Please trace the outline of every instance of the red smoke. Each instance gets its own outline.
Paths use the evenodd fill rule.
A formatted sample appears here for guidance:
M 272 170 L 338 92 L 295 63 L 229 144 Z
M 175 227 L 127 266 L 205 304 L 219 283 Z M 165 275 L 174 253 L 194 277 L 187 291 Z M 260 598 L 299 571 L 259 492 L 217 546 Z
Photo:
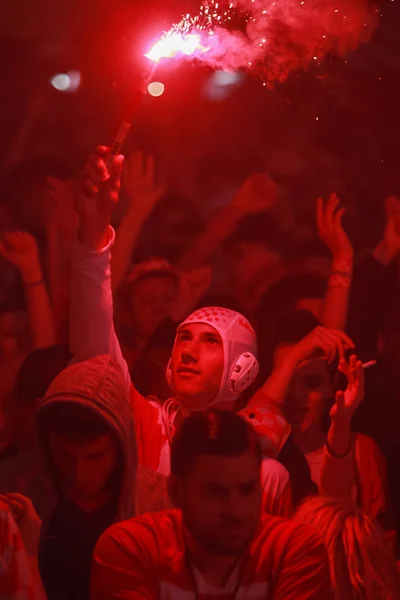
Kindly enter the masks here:
M 242 68 L 255 70 L 269 83 L 276 81 L 284 81 L 292 70 L 306 67 L 315 60 L 321 59 L 328 53 L 343 55 L 368 41 L 377 23 L 376 7 L 366 0 L 271 0 L 237 0 L 233 3 L 233 8 L 244 11 L 250 17 L 247 23 L 246 34 L 217 27 L 207 40 L 210 50 L 196 58 L 216 68 L 231 70 Z

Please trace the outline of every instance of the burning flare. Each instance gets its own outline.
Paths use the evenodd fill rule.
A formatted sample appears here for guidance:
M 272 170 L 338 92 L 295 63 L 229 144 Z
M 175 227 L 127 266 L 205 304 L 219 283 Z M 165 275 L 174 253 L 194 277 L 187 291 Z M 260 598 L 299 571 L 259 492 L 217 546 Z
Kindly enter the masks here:
M 162 58 L 172 58 L 179 54 L 191 56 L 198 52 L 202 53 L 207 52 L 208 48 L 202 45 L 202 40 L 200 34 L 196 33 L 187 33 L 187 34 L 176 31 L 166 33 L 145 55 L 146 57 L 155 62 L 159 62 Z

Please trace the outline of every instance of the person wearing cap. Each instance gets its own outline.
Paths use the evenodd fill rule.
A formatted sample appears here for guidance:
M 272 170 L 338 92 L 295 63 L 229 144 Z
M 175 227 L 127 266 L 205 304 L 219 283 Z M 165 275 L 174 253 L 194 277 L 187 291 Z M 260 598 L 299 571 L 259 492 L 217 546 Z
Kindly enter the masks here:
M 126 387 L 129 391 L 136 432 L 139 463 L 166 476 L 170 471 L 170 445 L 176 426 L 188 414 L 213 408 L 235 411 L 241 394 L 251 385 L 258 373 L 256 336 L 252 327 L 244 316 L 234 311 L 217 307 L 196 311 L 179 326 L 167 374 L 173 397 L 162 406 L 156 401 L 142 397 L 132 383 L 114 328 L 110 265 L 110 254 L 115 235 L 113 228 L 109 225 L 113 207 L 118 200 L 123 157 L 115 158 L 109 176 L 105 164 L 107 149 L 100 148 L 89 159 L 76 200 L 76 205 L 79 216 L 78 239 L 74 250 L 71 281 L 70 332 L 70 349 L 76 360 L 85 360 L 100 354 L 108 354 L 114 358 L 123 371 Z M 242 414 L 252 422 L 260 435 L 265 457 L 262 467 L 264 494 L 264 510 L 273 514 L 288 515 L 291 511 L 291 493 L 289 476 L 285 468 L 274 459 L 289 434 L 290 428 L 279 413 L 268 408 L 268 401 L 261 389 L 250 401 Z

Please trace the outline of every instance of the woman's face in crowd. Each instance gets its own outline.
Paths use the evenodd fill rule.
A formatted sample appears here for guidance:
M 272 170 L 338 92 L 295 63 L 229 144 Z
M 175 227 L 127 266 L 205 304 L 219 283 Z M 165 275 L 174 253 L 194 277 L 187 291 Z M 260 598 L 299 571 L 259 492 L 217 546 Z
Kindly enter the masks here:
M 156 275 L 139 281 L 133 284 L 130 300 L 129 310 L 132 323 L 139 334 L 145 337 L 151 336 L 161 321 L 167 317 L 171 306 L 176 297 L 177 291 L 177 284 L 175 278 L 168 276 L 164 276 Z
M 284 409 L 285 416 L 292 427 L 293 431 L 304 432 L 312 425 L 320 422 L 323 415 L 326 404 L 331 399 L 333 392 L 331 379 L 326 362 L 325 358 L 312 358 L 301 363 L 298 367 L 292 381 L 289 392 L 286 398 Z M 286 346 L 278 348 L 275 354 L 275 361 L 284 360 L 284 357 L 290 347 Z

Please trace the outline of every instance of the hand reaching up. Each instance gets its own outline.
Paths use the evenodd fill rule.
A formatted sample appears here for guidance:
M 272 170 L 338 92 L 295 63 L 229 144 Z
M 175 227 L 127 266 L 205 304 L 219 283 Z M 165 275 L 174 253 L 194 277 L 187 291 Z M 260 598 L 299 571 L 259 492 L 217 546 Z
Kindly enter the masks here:
M 141 216 L 148 216 L 152 211 L 165 192 L 166 187 L 164 182 L 156 182 L 155 178 L 154 159 L 152 155 L 145 156 L 144 152 L 133 152 L 125 162 L 122 179 L 122 185 L 130 200 L 130 209 Z
M 104 147 L 98 147 L 96 153 L 90 155 L 81 177 L 79 188 L 76 195 L 76 207 L 79 217 L 79 223 L 78 236 L 81 242 L 90 250 L 99 250 L 105 245 L 107 238 L 107 233 L 114 207 L 118 202 L 124 158 L 121 154 L 114 159 L 109 173 L 106 167 L 106 160 L 109 150 Z
M 334 261 L 338 259 L 352 260 L 354 251 L 351 242 L 342 225 L 342 219 L 345 211 L 344 207 L 340 205 L 340 201 L 336 194 L 331 194 L 326 204 L 322 198 L 318 198 L 317 203 L 317 212 L 316 210 L 318 232 L 320 239 L 324 242 L 331 252 Z
M 343 358 L 340 362 L 338 370 L 345 375 L 348 381 L 348 385 L 345 391 L 337 391 L 335 399 L 335 403 L 331 409 L 330 416 L 333 421 L 350 423 L 358 407 L 362 401 L 365 395 L 365 383 L 364 370 L 361 363 L 354 354 L 352 355 L 347 363 Z
M 278 187 L 274 180 L 266 174 L 252 174 L 244 181 L 237 193 L 233 201 L 233 206 L 239 210 L 243 217 L 249 215 L 257 214 L 268 211 L 271 206 L 276 202 L 278 193 Z

